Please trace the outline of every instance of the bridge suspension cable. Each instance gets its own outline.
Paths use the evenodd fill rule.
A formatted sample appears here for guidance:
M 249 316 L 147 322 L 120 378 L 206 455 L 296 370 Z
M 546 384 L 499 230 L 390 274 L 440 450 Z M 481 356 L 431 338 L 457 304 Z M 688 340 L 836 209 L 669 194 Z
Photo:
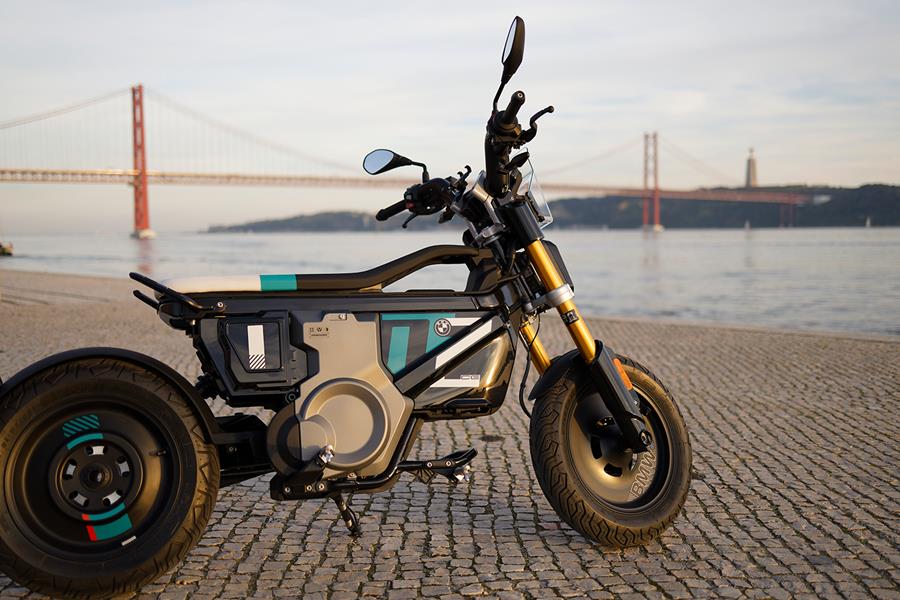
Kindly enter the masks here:
M 146 89 L 146 98 L 178 113 L 242 141 L 250 143 L 259 148 L 263 148 L 291 158 L 296 158 L 330 168 L 348 172 L 358 172 L 358 167 L 320 157 L 289 146 L 272 141 L 220 120 L 208 116 L 196 110 L 170 98 L 152 89 Z
M 98 104 L 121 95 L 130 94 L 130 88 L 123 88 L 97 97 L 56 109 L 34 114 L 0 123 L 0 130 L 8 129 L 63 115 L 94 105 Z
M 562 173 L 606 159 L 628 150 L 641 143 L 642 138 L 638 136 L 621 144 L 608 149 L 602 152 L 574 162 L 548 169 L 541 168 L 540 176 Z
M 690 166 L 695 170 L 714 180 L 718 184 L 736 186 L 740 186 L 740 180 L 712 166 L 670 141 L 667 137 L 660 138 L 662 151 Z

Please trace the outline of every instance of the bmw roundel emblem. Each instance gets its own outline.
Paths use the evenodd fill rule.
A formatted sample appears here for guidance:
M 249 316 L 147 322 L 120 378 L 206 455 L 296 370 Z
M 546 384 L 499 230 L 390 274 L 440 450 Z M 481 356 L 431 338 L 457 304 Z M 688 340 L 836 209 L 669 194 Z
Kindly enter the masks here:
M 449 320 L 445 318 L 441 318 L 436 320 L 434 324 L 434 330 L 437 335 L 442 336 L 446 336 L 450 334 L 451 328 L 451 324 Z

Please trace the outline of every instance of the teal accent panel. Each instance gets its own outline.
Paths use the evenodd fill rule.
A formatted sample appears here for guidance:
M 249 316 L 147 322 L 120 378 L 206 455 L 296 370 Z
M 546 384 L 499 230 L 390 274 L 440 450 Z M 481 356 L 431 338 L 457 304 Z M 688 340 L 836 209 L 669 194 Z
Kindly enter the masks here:
M 124 511 L 125 507 L 124 501 L 116 507 L 110 510 L 103 513 L 95 514 L 91 515 L 83 514 L 83 518 L 87 516 L 87 520 L 92 521 L 99 521 L 107 519 L 112 517 Z
M 92 415 L 85 415 L 73 418 L 63 424 L 62 429 L 65 436 L 69 437 L 83 431 L 88 431 L 94 429 L 99 429 L 100 423 L 99 419 L 96 415 L 90 414 Z
M 94 440 L 103 439 L 103 435 L 99 433 L 93 433 L 91 434 L 85 434 L 75 438 L 68 442 L 67 443 L 67 448 L 71 449 L 81 443 L 88 441 Z
M 80 416 L 73 419 L 70 421 L 89 427 L 99 427 L 99 419 L 94 415 L 83 415 L 85 416 Z
M 402 370 L 407 365 L 407 359 L 410 328 L 406 326 L 394 326 L 391 330 L 389 346 L 388 362 L 387 366 L 391 373 L 395 374 Z
M 133 527 L 128 515 L 124 514 L 118 519 L 108 524 L 93 526 L 94 534 L 97 541 L 108 539 L 118 536 L 126 532 Z
M 426 343 L 426 352 L 430 352 L 450 339 L 437 335 L 434 330 L 434 322 L 442 318 L 451 319 L 455 317 L 455 313 L 381 313 L 382 320 L 403 320 L 407 321 L 414 320 L 428 320 L 428 335 Z
M 272 275 L 260 275 L 260 281 L 261 291 L 293 291 L 297 290 L 297 284 L 296 275 L 290 274 L 274 274 Z

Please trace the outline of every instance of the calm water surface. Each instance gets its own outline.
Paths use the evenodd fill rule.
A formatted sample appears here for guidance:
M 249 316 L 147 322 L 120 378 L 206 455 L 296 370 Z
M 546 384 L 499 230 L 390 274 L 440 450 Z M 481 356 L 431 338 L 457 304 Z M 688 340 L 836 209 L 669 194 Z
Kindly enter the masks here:
M 900 228 L 744 230 L 673 230 L 652 234 L 635 231 L 552 231 L 546 235 L 560 246 L 576 285 L 576 300 L 584 313 L 594 315 L 657 317 L 803 329 L 838 330 L 900 335 Z M 86 235 L 14 236 L 17 257 L 0 259 L 0 268 L 113 276 L 137 270 L 159 278 L 184 275 L 355 271 L 366 269 L 430 244 L 457 243 L 460 236 L 454 232 L 400 232 L 384 233 L 206 234 L 161 234 L 156 240 L 138 241 L 121 234 Z M 390 288 L 463 288 L 466 274 L 463 266 L 431 267 Z

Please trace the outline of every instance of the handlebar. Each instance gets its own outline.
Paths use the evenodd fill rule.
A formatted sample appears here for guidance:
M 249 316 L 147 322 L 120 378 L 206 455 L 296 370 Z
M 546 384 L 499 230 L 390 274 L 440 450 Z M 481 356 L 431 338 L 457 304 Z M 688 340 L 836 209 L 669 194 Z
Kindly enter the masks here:
M 376 220 L 381 221 L 385 221 L 407 209 L 407 204 L 405 199 L 404 199 L 378 211 L 376 215 Z
M 509 161 L 509 151 L 516 139 L 520 136 L 521 132 L 518 125 L 517 114 L 525 101 L 525 93 L 517 90 L 511 97 L 509 103 L 504 111 L 493 113 L 492 117 L 488 122 L 488 130 L 485 139 L 485 188 L 491 196 L 499 196 L 503 194 L 508 184 L 508 174 L 501 167 Z
M 525 94 L 521 91 L 516 91 L 511 97 L 507 108 L 498 115 L 498 123 L 502 128 L 511 129 L 517 124 L 517 113 L 523 105 L 525 101 Z

